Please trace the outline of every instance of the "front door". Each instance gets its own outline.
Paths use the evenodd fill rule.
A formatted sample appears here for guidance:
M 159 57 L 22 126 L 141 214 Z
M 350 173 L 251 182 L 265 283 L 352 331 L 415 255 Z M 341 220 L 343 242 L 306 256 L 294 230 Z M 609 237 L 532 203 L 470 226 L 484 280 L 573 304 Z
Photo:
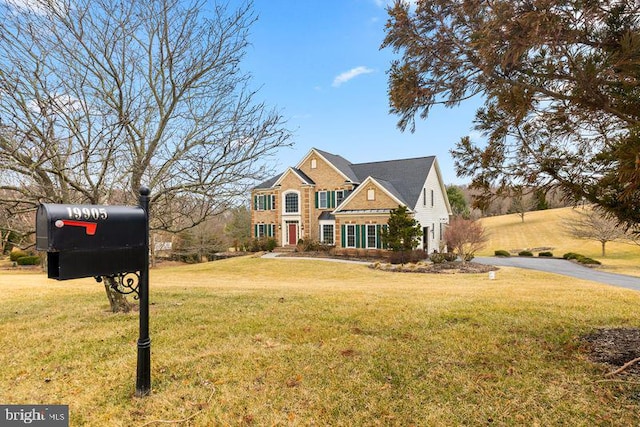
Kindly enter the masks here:
M 288 223 L 288 244 L 291 245 L 296 245 L 298 240 L 297 235 L 297 223 Z
M 422 235 L 423 242 L 423 250 L 427 252 L 428 254 L 429 250 L 429 227 L 423 227 L 423 237 Z

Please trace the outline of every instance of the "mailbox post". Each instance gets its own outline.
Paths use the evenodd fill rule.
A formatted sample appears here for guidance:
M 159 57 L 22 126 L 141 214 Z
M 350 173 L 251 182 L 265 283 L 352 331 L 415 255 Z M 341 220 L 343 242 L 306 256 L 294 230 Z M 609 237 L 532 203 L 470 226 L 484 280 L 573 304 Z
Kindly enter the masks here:
M 138 292 L 140 304 L 139 315 L 139 338 L 137 343 L 138 351 L 137 367 L 136 386 L 136 396 L 140 397 L 148 395 L 151 390 L 150 359 L 150 353 L 151 341 L 149 335 L 149 198 L 150 192 L 148 188 L 140 188 L 139 206 L 145 213 L 146 220 L 145 229 L 146 255 L 144 259 L 144 265 L 140 272 L 140 278 Z
M 36 249 L 47 252 L 47 272 L 49 278 L 63 280 L 87 277 L 95 277 L 99 283 L 105 277 L 110 278 L 112 289 L 123 294 L 136 293 L 140 303 L 139 317 L 139 330 L 136 384 L 136 396 L 147 396 L 151 390 L 150 365 L 149 306 L 149 210 L 150 190 L 143 186 L 139 192 L 139 207 L 88 205 L 41 204 L 36 215 Z

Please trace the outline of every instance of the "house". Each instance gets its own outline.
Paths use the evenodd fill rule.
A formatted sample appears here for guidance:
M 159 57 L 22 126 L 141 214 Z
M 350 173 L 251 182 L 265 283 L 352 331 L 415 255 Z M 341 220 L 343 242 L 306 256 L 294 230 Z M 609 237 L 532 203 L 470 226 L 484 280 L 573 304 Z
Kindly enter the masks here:
M 280 247 L 295 246 L 299 239 L 309 239 L 335 246 L 337 251 L 383 249 L 380 233 L 387 223 L 391 209 L 406 205 L 422 228 L 423 234 L 419 247 L 429 252 L 439 251 L 443 244 L 444 229 L 452 213 L 436 156 L 355 164 L 340 156 L 314 148 L 294 167 L 290 167 L 281 174 L 262 183 L 253 189 L 251 210 L 252 238 L 273 237 Z

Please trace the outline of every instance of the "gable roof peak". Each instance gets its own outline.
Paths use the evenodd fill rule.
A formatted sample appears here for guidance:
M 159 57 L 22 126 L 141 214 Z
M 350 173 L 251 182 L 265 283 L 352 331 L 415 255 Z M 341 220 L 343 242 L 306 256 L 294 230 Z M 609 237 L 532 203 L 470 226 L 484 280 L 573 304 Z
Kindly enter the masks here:
M 313 147 L 309 152 L 298 164 L 295 168 L 301 168 L 307 159 L 314 153 L 323 159 L 339 173 L 345 177 L 345 180 L 355 183 L 361 182 L 351 168 L 352 163 L 348 160 L 341 156 L 330 153 Z

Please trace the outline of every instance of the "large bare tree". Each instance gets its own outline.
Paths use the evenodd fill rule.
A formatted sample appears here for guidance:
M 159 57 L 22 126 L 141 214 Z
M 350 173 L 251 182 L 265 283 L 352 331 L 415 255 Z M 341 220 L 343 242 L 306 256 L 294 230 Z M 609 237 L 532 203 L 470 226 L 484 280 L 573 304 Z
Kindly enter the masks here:
M 248 42 L 248 32 L 255 19 L 250 2 L 234 10 L 210 1 L 149 0 L 145 1 L 106 0 L 8 0 L 0 2 L 0 179 L 0 188 L 5 190 L 0 202 L 16 211 L 31 210 L 40 202 L 75 203 L 133 203 L 142 184 L 152 188 L 152 227 L 173 231 L 188 229 L 225 210 L 245 193 L 250 183 L 269 174 L 268 157 L 278 148 L 289 144 L 290 135 L 280 115 L 257 100 L 249 75 L 240 68 Z

